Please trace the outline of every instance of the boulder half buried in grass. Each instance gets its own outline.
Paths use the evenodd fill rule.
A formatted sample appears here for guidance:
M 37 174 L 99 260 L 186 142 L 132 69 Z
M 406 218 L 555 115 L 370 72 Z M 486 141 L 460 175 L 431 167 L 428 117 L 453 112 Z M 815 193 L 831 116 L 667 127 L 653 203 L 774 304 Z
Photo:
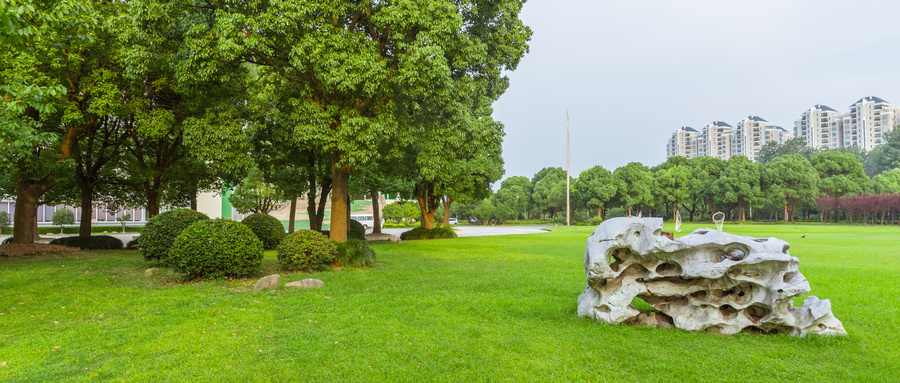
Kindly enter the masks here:
M 662 235 L 663 220 L 659 218 L 614 218 L 603 222 L 588 239 L 584 258 L 587 286 L 578 299 L 578 315 L 610 323 L 638 323 L 663 327 L 671 323 L 678 328 L 690 331 L 705 331 L 724 334 L 743 332 L 779 332 L 800 336 L 811 333 L 825 335 L 846 333 L 841 323 L 832 313 L 830 301 L 808 296 L 800 307 L 793 307 L 792 299 L 810 292 L 810 284 L 799 271 L 799 260 L 788 253 L 789 243 L 775 238 L 753 238 L 725 233 L 710 229 L 699 229 L 688 235 L 674 240 Z M 653 315 L 652 321 L 631 305 L 633 298 L 640 298 L 660 312 Z

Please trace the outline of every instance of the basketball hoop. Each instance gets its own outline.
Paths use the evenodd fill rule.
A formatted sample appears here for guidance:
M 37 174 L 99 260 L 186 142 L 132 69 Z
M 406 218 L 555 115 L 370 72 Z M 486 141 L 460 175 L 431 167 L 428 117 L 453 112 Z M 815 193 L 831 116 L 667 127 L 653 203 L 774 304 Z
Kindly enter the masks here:
M 722 231 L 725 219 L 725 214 L 722 212 L 716 212 L 712 217 L 718 231 Z

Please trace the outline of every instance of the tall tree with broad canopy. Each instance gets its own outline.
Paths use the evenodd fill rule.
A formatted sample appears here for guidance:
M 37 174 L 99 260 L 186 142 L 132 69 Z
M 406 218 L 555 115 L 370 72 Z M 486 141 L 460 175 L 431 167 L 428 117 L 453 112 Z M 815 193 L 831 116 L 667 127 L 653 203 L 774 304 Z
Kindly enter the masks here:
M 530 180 L 526 177 L 522 176 L 514 176 L 506 179 L 501 182 L 501 187 L 497 192 L 495 198 L 499 201 L 512 209 L 516 212 L 516 220 L 520 214 L 527 218 L 527 212 L 531 204 L 532 185 Z
M 592 210 L 596 211 L 596 217 L 605 218 L 605 212 L 608 207 L 610 202 L 615 196 L 618 191 L 616 182 L 611 172 L 598 165 L 581 172 L 579 176 L 575 181 L 573 187 L 573 195 L 580 205 Z
M 658 168 L 654 175 L 655 188 L 657 192 L 657 197 L 666 207 L 671 206 L 673 216 L 680 206 L 687 201 L 690 196 L 690 189 L 692 176 L 691 172 L 692 168 L 685 161 L 671 166 Z
M 691 222 L 695 219 L 695 214 L 700 213 L 699 219 L 703 221 L 704 212 L 709 211 L 711 217 L 716 212 L 716 195 L 712 186 L 719 177 L 725 166 L 725 161 L 718 157 L 704 156 L 691 158 L 688 162 L 691 168 L 691 176 L 688 186 L 688 203 L 690 206 L 685 205 L 685 209 L 689 210 Z
M 735 156 L 726 160 L 726 165 L 718 179 L 713 186 L 719 200 L 738 209 L 738 219 L 742 222 L 746 222 L 747 210 L 751 205 L 756 205 L 762 202 L 761 187 L 761 176 L 760 165 L 751 161 L 746 156 Z
M 840 197 L 859 193 L 864 190 L 864 186 L 869 179 L 865 174 L 863 164 L 857 161 L 857 157 L 853 154 L 834 151 L 824 151 L 813 156 L 810 162 L 817 172 L 819 177 L 818 186 L 820 195 L 827 195 L 833 197 Z
M 789 220 L 793 222 L 797 203 L 800 201 L 812 199 L 817 193 L 818 174 L 806 158 L 798 154 L 779 156 L 763 167 L 763 177 L 766 194 L 783 205 L 785 223 Z
M 141 2 L 133 24 L 139 25 L 175 11 L 188 13 L 193 22 L 185 38 L 185 58 L 180 76 L 206 78 L 223 75 L 216 67 L 225 62 L 250 62 L 262 79 L 275 87 L 287 103 L 281 107 L 291 115 L 295 132 L 301 139 L 314 142 L 329 153 L 333 187 L 332 193 L 331 238 L 340 242 L 347 240 L 349 179 L 353 169 L 380 156 L 378 142 L 395 139 L 418 122 L 415 118 L 405 121 L 404 114 L 421 115 L 422 109 L 457 114 L 447 106 L 451 96 L 467 92 L 466 82 L 488 83 L 492 92 L 503 91 L 508 81 L 501 71 L 514 69 L 526 50 L 531 31 L 517 18 L 523 2 L 515 0 L 481 1 L 408 1 L 388 2 L 356 1 L 260 1 L 236 4 L 230 1 L 210 0 L 197 7 L 191 0 Z M 398 110 L 415 111 L 401 114 Z
M 0 50 L 0 96 L 3 106 L 0 110 L 0 158 L 10 181 L 15 181 L 16 209 L 14 215 L 14 243 L 32 243 L 37 236 L 36 210 L 43 197 L 59 180 L 62 175 L 72 171 L 71 156 L 79 135 L 95 123 L 99 116 L 89 111 L 93 95 L 82 88 L 102 64 L 97 53 L 108 50 L 112 43 L 101 38 L 103 28 L 104 12 L 114 9 L 115 5 L 77 1 L 22 1 L 17 7 L 3 8 L 0 38 L 4 48 Z
M 653 178 L 648 168 L 637 162 L 632 162 L 616 169 L 613 173 L 614 178 L 617 183 L 617 190 L 616 201 L 627 209 L 628 216 L 632 216 L 633 213 L 639 213 L 642 206 L 653 204 L 653 196 L 651 192 L 653 184 Z
M 559 205 L 559 195 L 561 190 L 563 194 L 563 200 L 565 196 L 566 173 L 562 168 L 556 167 L 549 167 L 543 169 L 536 173 L 532 180 L 532 194 L 531 198 L 535 208 L 539 210 L 543 218 L 544 211 L 550 210 L 550 218 L 555 218 Z

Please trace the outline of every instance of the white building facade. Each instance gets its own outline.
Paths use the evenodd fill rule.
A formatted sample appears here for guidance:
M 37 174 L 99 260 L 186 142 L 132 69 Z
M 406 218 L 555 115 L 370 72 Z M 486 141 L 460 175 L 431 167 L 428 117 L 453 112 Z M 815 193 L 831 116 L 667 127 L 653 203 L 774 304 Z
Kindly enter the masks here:
M 878 97 L 870 96 L 861 99 L 850 106 L 850 113 L 844 117 L 842 131 L 843 138 L 842 143 L 843 147 L 857 146 L 868 151 L 884 143 L 886 134 L 895 129 L 900 121 L 900 108 Z
M 843 146 L 843 136 L 844 116 L 835 110 L 827 106 L 819 104 L 813 107 L 804 112 L 799 120 L 795 121 L 794 128 L 794 135 L 803 138 L 809 146 L 822 149 L 837 149 Z
M 667 158 L 677 156 L 681 156 L 687 158 L 693 158 L 699 156 L 699 147 L 698 149 L 700 133 L 696 130 L 692 128 L 684 126 L 675 131 L 667 143 Z

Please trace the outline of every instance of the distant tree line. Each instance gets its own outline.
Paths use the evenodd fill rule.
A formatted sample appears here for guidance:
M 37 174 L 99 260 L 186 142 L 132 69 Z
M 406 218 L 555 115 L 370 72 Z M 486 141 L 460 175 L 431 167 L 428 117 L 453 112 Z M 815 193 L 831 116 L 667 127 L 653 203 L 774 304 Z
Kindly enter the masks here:
M 900 211 L 900 128 L 888 134 L 885 144 L 868 153 L 856 148 L 822 151 L 808 147 L 802 138 L 795 138 L 782 145 L 771 143 L 763 146 L 758 164 L 741 155 L 725 160 L 713 157 L 673 157 L 653 168 L 634 162 L 610 171 L 598 165 L 584 171 L 570 182 L 572 217 L 575 221 L 585 222 L 594 217 L 604 219 L 610 216 L 657 216 L 671 219 L 677 211 L 685 221 L 709 220 L 716 211 L 724 212 L 727 219 L 735 221 L 757 220 L 788 221 L 816 219 L 862 223 L 897 223 Z M 490 197 L 459 208 L 457 214 L 484 222 L 501 223 L 513 220 L 538 219 L 565 222 L 566 206 L 566 174 L 562 168 L 549 167 L 541 170 L 531 178 L 516 176 L 503 180 L 499 189 Z

